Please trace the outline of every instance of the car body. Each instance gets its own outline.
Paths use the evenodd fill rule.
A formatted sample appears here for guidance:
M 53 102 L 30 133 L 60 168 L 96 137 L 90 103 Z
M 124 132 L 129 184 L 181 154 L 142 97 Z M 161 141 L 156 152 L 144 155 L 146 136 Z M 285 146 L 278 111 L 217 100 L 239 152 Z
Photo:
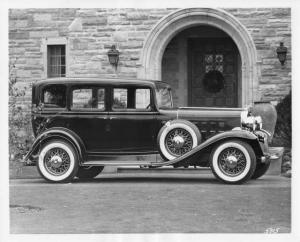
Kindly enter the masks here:
M 136 165 L 152 167 L 171 165 L 175 167 L 192 165 L 197 166 L 212 166 L 213 155 L 219 145 L 230 143 L 238 150 L 240 148 L 248 154 L 243 159 L 252 156 L 255 164 L 248 167 L 252 173 L 240 179 L 224 179 L 217 175 L 222 180 L 229 183 L 237 183 L 252 178 L 257 167 L 269 165 L 266 133 L 261 128 L 261 118 L 252 116 L 247 109 L 237 108 L 203 108 L 197 107 L 175 108 L 172 101 L 171 88 L 167 83 L 158 81 L 127 79 L 73 78 L 53 78 L 36 82 L 32 88 L 32 125 L 34 134 L 36 138 L 34 144 L 24 160 L 29 160 L 37 165 L 42 176 L 51 181 L 68 181 L 75 176 L 82 178 L 92 177 L 106 165 Z M 104 156 L 136 155 L 157 154 L 158 152 L 164 160 L 156 162 L 148 161 L 129 161 L 119 162 L 105 161 Z M 54 172 L 62 169 L 63 157 L 70 157 L 75 160 L 74 169 L 70 173 Z M 237 159 L 232 155 L 227 155 L 226 161 L 228 166 L 237 168 Z M 230 162 L 235 164 L 230 166 Z M 60 154 L 62 150 L 66 151 Z

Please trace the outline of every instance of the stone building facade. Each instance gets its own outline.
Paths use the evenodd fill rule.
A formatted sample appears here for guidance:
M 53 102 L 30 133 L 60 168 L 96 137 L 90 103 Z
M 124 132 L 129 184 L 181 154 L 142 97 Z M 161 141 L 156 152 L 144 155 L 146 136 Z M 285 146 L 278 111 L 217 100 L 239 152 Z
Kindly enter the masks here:
M 245 8 L 232 9 L 193 8 L 187 9 L 125 9 L 9 9 L 9 61 L 15 65 L 15 75 L 18 79 L 17 86 L 21 89 L 29 86 L 34 81 L 57 75 L 71 77 L 119 77 L 157 79 L 169 82 L 173 86 L 175 104 L 181 106 L 236 107 L 243 107 L 257 101 L 272 101 L 276 103 L 291 90 L 291 12 L 290 8 L 261 8 L 255 9 Z M 222 73 L 224 80 L 224 85 L 220 92 L 208 92 L 205 88 L 203 80 L 206 73 L 215 69 Z M 117 69 L 109 63 L 107 53 L 113 44 L 120 52 Z M 281 41 L 288 50 L 286 63 L 282 66 L 277 57 L 276 50 Z M 31 89 L 27 88 L 25 97 L 22 101 L 25 106 L 30 107 Z

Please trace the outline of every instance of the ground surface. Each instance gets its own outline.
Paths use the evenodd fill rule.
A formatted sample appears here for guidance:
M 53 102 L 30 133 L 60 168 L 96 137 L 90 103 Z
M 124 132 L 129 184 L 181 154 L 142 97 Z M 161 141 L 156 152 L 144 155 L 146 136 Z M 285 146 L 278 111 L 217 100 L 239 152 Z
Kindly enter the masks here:
M 218 182 L 211 174 L 157 174 L 122 174 L 100 175 L 96 179 L 83 182 L 78 180 L 68 184 L 50 184 L 41 179 L 16 179 L 10 181 L 10 233 L 17 233 L 195 233 L 228 233 L 243 233 L 248 232 L 263 233 L 267 231 L 283 233 L 290 232 L 291 224 L 291 200 L 290 179 L 278 176 L 266 176 L 243 185 L 225 185 Z

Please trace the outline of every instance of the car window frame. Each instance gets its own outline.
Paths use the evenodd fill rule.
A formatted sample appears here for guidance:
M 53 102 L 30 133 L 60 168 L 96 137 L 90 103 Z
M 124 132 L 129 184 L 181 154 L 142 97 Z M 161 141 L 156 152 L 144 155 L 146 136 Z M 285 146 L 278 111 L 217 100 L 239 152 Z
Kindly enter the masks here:
M 69 103 L 68 107 L 71 112 L 81 112 L 98 113 L 107 112 L 107 106 L 108 108 L 107 101 L 108 91 L 106 86 L 104 85 L 93 85 L 80 84 L 76 85 L 72 85 L 69 89 L 68 94 L 69 92 Z M 73 91 L 78 89 L 92 89 L 92 96 L 93 94 L 93 90 L 96 89 L 98 94 L 98 90 L 100 89 L 104 89 L 104 109 L 92 108 L 74 108 L 72 107 L 73 97 Z M 98 101 L 98 96 L 97 98 L 97 103 Z
M 145 85 L 129 85 L 123 84 L 121 85 L 112 85 L 110 89 L 110 104 L 109 111 L 113 113 L 128 113 L 132 112 L 137 113 L 143 113 L 155 112 L 154 104 L 153 99 L 153 88 L 149 86 Z M 136 94 L 136 89 L 149 89 L 150 91 L 150 108 L 149 110 L 145 109 L 128 108 L 124 109 L 117 109 L 113 108 L 114 98 L 114 89 L 130 89 L 128 88 L 133 88 L 135 91 L 135 96 Z
M 40 88 L 39 99 L 39 104 L 43 104 L 43 108 L 42 109 L 46 111 L 63 111 L 68 110 L 68 86 L 65 84 L 58 83 L 55 83 L 51 84 L 44 85 Z M 64 86 L 65 88 L 65 107 L 50 107 L 46 105 L 45 106 L 44 97 L 44 93 L 45 89 L 46 89 L 52 86 Z

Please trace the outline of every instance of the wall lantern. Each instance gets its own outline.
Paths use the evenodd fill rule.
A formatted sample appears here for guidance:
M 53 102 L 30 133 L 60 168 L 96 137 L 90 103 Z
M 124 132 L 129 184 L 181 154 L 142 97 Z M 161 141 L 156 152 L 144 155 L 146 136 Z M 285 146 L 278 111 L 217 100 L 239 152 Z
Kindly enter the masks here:
M 283 66 L 286 60 L 287 51 L 287 47 L 285 47 L 283 42 L 280 42 L 280 46 L 276 49 L 277 55 L 278 58 L 281 63 L 282 67 Z
M 112 45 L 111 49 L 108 51 L 107 56 L 108 54 L 109 61 L 111 65 L 115 66 L 116 69 L 118 64 L 119 58 L 119 51 L 117 50 L 115 45 Z

